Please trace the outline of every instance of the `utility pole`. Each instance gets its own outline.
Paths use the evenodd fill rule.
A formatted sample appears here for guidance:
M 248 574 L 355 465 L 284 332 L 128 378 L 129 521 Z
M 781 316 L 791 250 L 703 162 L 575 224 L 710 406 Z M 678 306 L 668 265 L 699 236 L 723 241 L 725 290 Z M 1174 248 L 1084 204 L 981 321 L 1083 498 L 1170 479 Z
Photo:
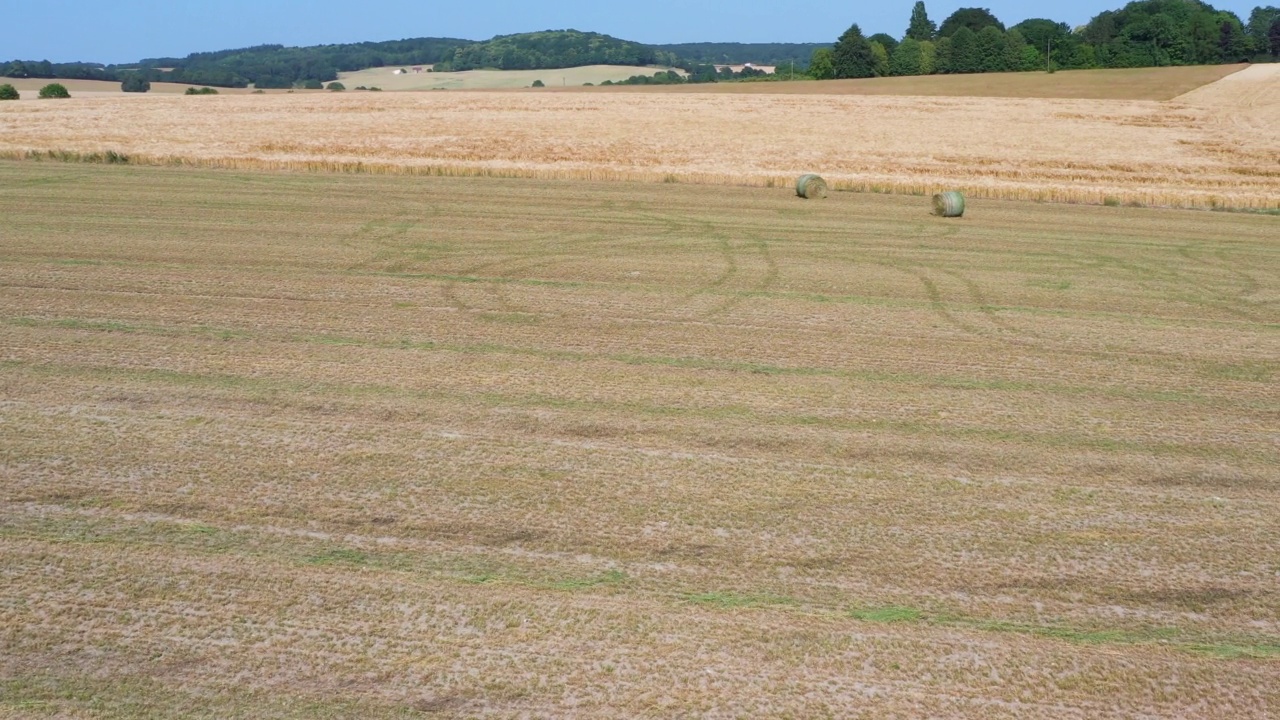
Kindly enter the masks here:
M 1052 63 L 1051 59 L 1052 45 L 1052 37 L 1049 37 L 1047 42 L 1046 63 L 1046 69 L 1047 73 L 1052 73 Z

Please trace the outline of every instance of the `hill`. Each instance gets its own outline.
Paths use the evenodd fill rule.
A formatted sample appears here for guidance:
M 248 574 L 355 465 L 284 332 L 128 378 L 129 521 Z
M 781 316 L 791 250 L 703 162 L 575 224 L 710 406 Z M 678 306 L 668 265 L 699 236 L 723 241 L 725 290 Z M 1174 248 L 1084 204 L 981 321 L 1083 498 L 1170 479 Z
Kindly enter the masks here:
M 456 49 L 451 60 L 440 63 L 438 69 L 446 71 L 485 69 L 510 70 L 568 68 L 589 65 L 615 65 L 628 66 L 675 65 L 680 61 L 675 55 L 638 43 L 623 40 L 606 35 L 569 29 L 498 36 L 486 42 L 470 44 Z
M 450 59 L 458 48 L 471 44 L 469 40 L 446 38 L 418 38 L 404 40 L 304 47 L 287 47 L 279 45 L 266 45 L 235 50 L 192 54 L 184 58 L 155 58 L 142 60 L 138 65 L 155 80 L 227 86 L 244 86 L 251 83 L 257 88 L 286 88 L 307 80 L 326 82 L 337 79 L 339 72 L 352 71 L 387 65 L 420 65 L 438 63 Z M 167 72 L 159 68 L 173 68 Z

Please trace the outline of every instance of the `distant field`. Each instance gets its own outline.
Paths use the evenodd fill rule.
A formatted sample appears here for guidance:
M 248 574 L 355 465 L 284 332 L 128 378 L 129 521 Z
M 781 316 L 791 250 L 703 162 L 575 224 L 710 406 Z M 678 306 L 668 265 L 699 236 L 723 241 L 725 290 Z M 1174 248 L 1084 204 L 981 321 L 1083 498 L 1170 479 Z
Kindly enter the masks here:
M 926 198 L 844 194 L 807 202 L 780 188 L 250 172 L 0 162 L 0 717 L 545 718 L 729 717 L 1020 718 L 1268 718 L 1280 704 L 1280 258 L 1275 217 L 975 200 L 962 221 L 930 217 Z
M 666 68 L 597 65 L 563 69 L 506 71 L 481 70 L 445 73 L 424 72 L 394 75 L 395 66 L 340 74 L 340 80 L 349 88 L 357 86 L 376 86 L 386 90 L 482 90 L 527 88 L 539 79 L 548 87 L 581 87 L 586 83 L 597 85 L 607 80 L 620 81 L 635 75 L 651 75 Z
M 1174 101 L 816 95 L 569 93 L 524 91 L 401 93 L 326 93 L 261 96 L 102 98 L 0 104 L 0 156 L 74 158 L 76 153 L 122 152 L 131 162 L 400 174 L 479 175 L 787 186 L 801 173 L 818 172 L 841 189 L 924 194 L 955 188 L 975 197 L 1189 207 L 1280 209 L 1280 65 L 1257 65 Z
M 145 94 L 126 94 L 121 91 L 121 83 L 115 82 L 84 80 L 62 80 L 19 78 L 0 78 L 0 84 L 12 84 L 21 94 L 23 100 L 33 100 L 37 99 L 39 89 L 50 83 L 60 83 L 67 87 L 73 98 L 95 98 L 121 96 L 137 97 L 149 95 L 183 94 L 188 88 L 201 86 L 173 83 L 152 83 L 150 92 Z M 250 88 L 217 88 L 220 94 L 247 94 L 254 91 Z M 274 90 L 270 93 L 282 93 L 287 92 L 282 90 Z
M 1024 98 L 1144 100 L 1165 101 L 1249 67 L 1245 65 L 1218 65 L 1210 66 L 1064 71 L 1053 73 L 1003 73 L 882 78 L 851 80 L 784 82 L 745 82 L 689 86 L 642 86 L 621 88 L 615 91 L 695 93 L 865 95 Z M 786 67 L 778 70 L 785 75 Z

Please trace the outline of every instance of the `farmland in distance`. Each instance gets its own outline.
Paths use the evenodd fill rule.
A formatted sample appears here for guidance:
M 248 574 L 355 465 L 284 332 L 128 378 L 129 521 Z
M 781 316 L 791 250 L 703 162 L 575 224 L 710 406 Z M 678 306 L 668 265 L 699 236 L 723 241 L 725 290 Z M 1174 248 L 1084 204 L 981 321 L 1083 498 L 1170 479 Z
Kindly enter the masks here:
M 974 200 L 964 220 L 931 218 L 926 198 L 843 193 L 808 203 L 785 189 L 520 179 L 348 175 L 0 162 L 0 556 L 0 714 L 19 716 L 635 716 L 1266 717 L 1280 701 L 1280 478 L 1275 465 L 1280 400 L 1280 257 L 1273 216 Z
M 133 163 L 251 169 L 294 169 L 376 174 L 522 177 L 548 179 L 618 180 L 783 187 L 805 172 L 819 172 L 838 189 L 915 194 L 954 189 L 981 198 L 1276 211 L 1280 203 L 1280 65 L 1258 65 L 1168 101 L 1074 99 L 825 95 L 511 91 L 407 93 L 327 93 L 283 95 L 109 97 L 0 104 L 0 157 L 50 159 L 112 156 Z M 972 82 L 948 77 L 934 82 Z

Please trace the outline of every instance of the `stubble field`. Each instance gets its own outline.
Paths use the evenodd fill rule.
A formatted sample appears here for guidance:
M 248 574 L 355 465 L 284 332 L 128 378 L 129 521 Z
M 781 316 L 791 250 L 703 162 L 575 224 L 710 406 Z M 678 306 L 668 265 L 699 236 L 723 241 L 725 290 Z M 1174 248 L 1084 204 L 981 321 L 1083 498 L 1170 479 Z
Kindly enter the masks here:
M 123 158 L 132 163 L 250 169 L 300 169 L 358 173 L 637 181 L 785 187 L 803 172 L 818 172 L 840 189 L 925 194 L 956 188 L 974 197 L 1100 204 L 1280 210 L 1280 65 L 1259 65 L 1169 101 L 1020 98 L 761 94 L 468 92 L 112 97 L 0 104 L 0 158 Z M 970 83 L 966 78 L 942 78 L 930 83 Z
M 847 194 L 808 203 L 781 189 L 466 178 L 378 177 L 0 162 L 0 687 L 0 716 L 413 717 L 1268 717 L 1280 703 L 1280 390 L 1280 260 L 1275 217 L 975 200 L 962 221 L 931 218 L 924 198 Z

